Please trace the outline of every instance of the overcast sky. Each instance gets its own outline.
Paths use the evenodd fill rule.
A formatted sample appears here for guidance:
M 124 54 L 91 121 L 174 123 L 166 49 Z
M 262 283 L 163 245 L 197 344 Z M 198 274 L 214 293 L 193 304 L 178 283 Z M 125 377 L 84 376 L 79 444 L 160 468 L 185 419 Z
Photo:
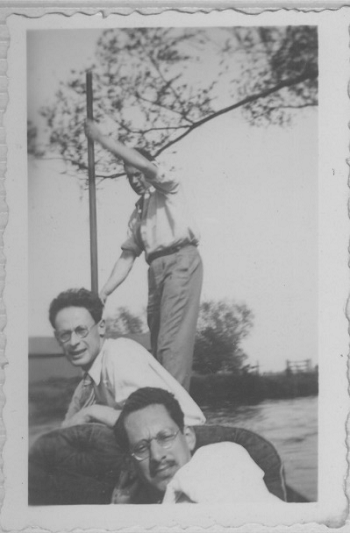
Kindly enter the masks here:
M 287 359 L 294 360 L 310 358 L 317 363 L 317 114 L 314 109 L 301 113 L 290 128 L 283 129 L 279 127 L 258 128 L 249 126 L 237 110 L 214 120 L 197 130 L 176 145 L 176 153 L 163 152 L 161 160 L 175 164 L 183 181 L 202 236 L 200 246 L 205 272 L 202 298 L 227 298 L 246 303 L 255 315 L 254 327 L 244 346 L 252 364 L 259 362 L 262 370 L 283 370 Z M 60 291 L 70 287 L 90 285 L 88 194 L 74 176 L 63 174 L 64 166 L 58 161 L 29 161 L 29 282 L 30 290 L 29 335 L 51 335 L 47 316 L 48 304 Z M 93 56 L 97 32 L 89 30 L 51 31 L 29 32 L 28 45 L 28 117 L 40 126 L 38 111 L 41 106 L 52 102 L 60 80 L 65 80 L 71 68 L 87 67 Z M 97 202 L 100 287 L 104 283 L 120 251 L 120 245 L 125 237 L 127 222 L 136 198 L 125 179 L 103 183 L 98 189 Z M 141 256 L 127 280 L 108 301 L 108 311 L 119 305 L 126 305 L 136 312 L 142 311 L 147 301 L 147 267 Z

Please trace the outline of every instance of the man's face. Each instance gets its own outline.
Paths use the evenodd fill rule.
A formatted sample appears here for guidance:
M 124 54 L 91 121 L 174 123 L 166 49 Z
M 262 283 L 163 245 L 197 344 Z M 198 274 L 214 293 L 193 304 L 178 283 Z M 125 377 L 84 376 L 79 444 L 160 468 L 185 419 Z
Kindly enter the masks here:
M 139 195 L 144 194 L 150 186 L 150 185 L 146 180 L 142 172 L 135 167 L 129 165 L 125 165 L 125 169 L 130 185 L 134 191 Z
M 72 365 L 81 367 L 85 370 L 89 369 L 99 352 L 102 344 L 99 329 L 99 324 L 96 323 L 90 313 L 86 308 L 78 307 L 68 307 L 59 311 L 56 316 L 55 323 L 55 335 L 63 349 L 66 356 Z M 65 333 L 70 333 L 70 339 L 64 342 L 58 338 Z M 78 334 L 83 332 L 88 334 L 83 338 Z
M 164 406 L 156 404 L 148 406 L 127 416 L 124 423 L 131 451 L 142 441 L 152 439 L 150 443 L 150 453 L 149 457 L 141 461 L 134 460 L 138 472 L 142 479 L 157 492 L 163 494 L 167 486 L 177 471 L 191 459 L 191 450 L 193 450 L 195 443 L 195 437 L 192 429 L 186 427 L 183 434 L 177 425 L 172 419 Z M 178 432 L 170 447 L 165 449 L 160 446 L 154 437 L 167 430 Z

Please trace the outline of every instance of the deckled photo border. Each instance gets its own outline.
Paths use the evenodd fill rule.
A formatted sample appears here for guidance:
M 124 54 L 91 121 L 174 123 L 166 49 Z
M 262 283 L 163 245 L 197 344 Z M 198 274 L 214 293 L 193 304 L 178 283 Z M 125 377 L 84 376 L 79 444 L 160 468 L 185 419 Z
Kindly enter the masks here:
M 2 120 L 0 139 L 0 276 L 3 298 L 0 308 L 1 400 L 3 415 L 0 435 L 3 463 L 1 495 L 2 505 L 0 524 L 5 531 L 58 531 L 85 530 L 112 531 L 222 531 L 241 526 L 240 531 L 264 531 L 266 526 L 278 526 L 278 532 L 288 525 L 288 531 L 323 531 L 326 525 L 328 529 L 348 527 L 348 465 L 346 459 L 346 425 L 349 407 L 347 372 L 348 339 L 347 334 L 346 307 L 348 287 L 348 243 L 347 192 L 349 137 L 348 127 L 350 106 L 346 88 L 349 82 L 349 37 L 348 30 L 350 7 L 317 11 L 253 10 L 222 8 L 214 10 L 203 3 L 202 7 L 172 9 L 156 7 L 135 10 L 129 7 L 101 9 L 93 6 L 63 7 L 59 3 L 54 7 L 0 7 L 0 105 Z M 29 508 L 27 504 L 27 415 L 28 408 L 27 361 L 23 357 L 27 352 L 27 233 L 25 31 L 58 17 L 61 28 L 77 25 L 105 24 L 109 17 L 117 17 L 122 25 L 127 15 L 138 23 L 146 16 L 159 19 L 195 16 L 197 24 L 218 25 L 232 16 L 232 24 L 240 24 L 245 17 L 254 15 L 256 24 L 281 24 L 285 21 L 318 25 L 320 41 L 319 188 L 319 344 L 320 348 L 319 455 L 319 499 L 317 503 L 293 504 L 283 516 L 276 517 L 269 510 L 256 506 L 254 513 L 243 506 L 233 509 L 226 506 L 174 506 L 171 510 L 166 506 L 128 508 L 112 506 Z

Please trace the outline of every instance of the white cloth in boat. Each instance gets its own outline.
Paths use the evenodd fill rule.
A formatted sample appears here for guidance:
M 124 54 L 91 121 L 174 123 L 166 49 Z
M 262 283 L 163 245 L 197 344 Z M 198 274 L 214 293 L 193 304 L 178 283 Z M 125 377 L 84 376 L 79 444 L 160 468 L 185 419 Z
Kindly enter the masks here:
M 253 460 L 245 449 L 240 445 L 230 442 L 223 442 L 203 446 L 198 449 L 189 462 L 179 469 L 168 485 L 162 503 L 206 503 L 210 504 L 221 503 L 263 503 L 277 505 L 277 506 L 287 504 L 269 492 L 263 480 L 264 472 Z

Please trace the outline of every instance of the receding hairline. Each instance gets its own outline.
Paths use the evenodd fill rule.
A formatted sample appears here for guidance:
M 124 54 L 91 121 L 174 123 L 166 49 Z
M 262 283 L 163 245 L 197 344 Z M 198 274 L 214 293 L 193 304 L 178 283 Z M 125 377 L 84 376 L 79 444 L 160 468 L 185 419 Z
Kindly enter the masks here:
M 180 432 L 184 434 L 184 430 L 185 426 L 184 425 L 182 429 L 178 424 L 173 418 L 165 405 L 161 403 L 153 403 L 135 410 L 128 413 L 123 417 L 122 422 L 123 429 L 129 445 L 130 445 L 129 436 L 127 432 L 127 428 L 126 425 L 129 418 L 132 415 L 146 410 L 146 409 L 159 406 L 162 407 L 168 416 L 170 421 L 177 426 Z
M 141 387 L 133 392 L 127 399 L 119 417 L 113 429 L 115 435 L 121 447 L 127 450 L 129 447 L 129 440 L 125 426 L 125 421 L 130 414 L 136 413 L 154 405 L 161 405 L 165 408 L 168 415 L 182 432 L 184 431 L 184 414 L 178 401 L 170 391 L 157 387 Z
M 157 407 L 162 407 L 164 411 L 165 411 L 169 418 L 171 420 L 178 426 L 177 422 L 175 421 L 171 415 L 170 411 L 168 409 L 164 404 L 159 402 L 155 402 L 155 403 L 150 404 L 139 408 L 130 412 L 126 413 L 126 414 L 122 420 L 124 427 L 126 422 L 128 418 L 134 414 L 144 411 L 150 408 Z

